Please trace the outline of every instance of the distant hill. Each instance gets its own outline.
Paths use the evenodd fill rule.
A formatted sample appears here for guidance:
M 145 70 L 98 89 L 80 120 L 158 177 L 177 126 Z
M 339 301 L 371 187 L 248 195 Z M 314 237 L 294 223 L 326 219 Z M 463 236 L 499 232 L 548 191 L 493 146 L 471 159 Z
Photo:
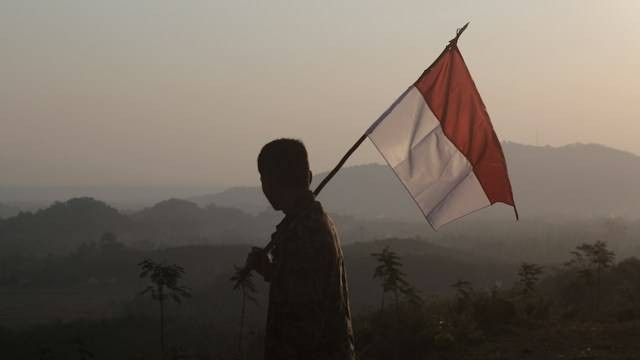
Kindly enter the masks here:
M 199 244 L 244 244 L 265 245 L 276 224 L 282 219 L 282 214 L 272 211 L 265 211 L 254 216 L 237 209 L 212 204 L 203 208 L 190 201 L 178 199 L 169 199 L 134 213 L 123 213 L 101 201 L 90 198 L 75 198 L 64 202 L 57 202 L 47 208 L 33 212 L 23 212 L 19 215 L 0 221 L 0 256 L 16 254 L 43 256 L 50 254 L 67 253 L 78 250 L 80 246 L 98 243 L 105 232 L 112 232 L 120 242 L 144 249 Z M 346 243 L 376 239 L 394 236 L 413 237 L 427 229 L 424 223 L 407 224 L 402 222 L 357 220 L 353 217 L 331 214 L 339 229 L 342 241 Z
M 595 144 L 575 144 L 556 148 L 548 146 L 543 147 L 529 146 L 507 143 L 505 150 L 514 189 L 516 200 L 520 205 L 521 213 L 525 215 L 543 216 L 558 215 L 571 218 L 619 216 L 636 219 L 640 217 L 640 157 L 630 153 Z
M 357 217 L 361 219 L 381 220 L 420 221 L 421 218 L 415 204 L 407 195 L 404 189 L 393 173 L 387 166 L 375 164 L 347 167 L 341 170 L 321 194 L 320 199 L 328 210 L 333 213 Z M 188 199 L 203 206 L 213 203 L 223 206 L 235 207 L 250 213 L 257 214 L 270 208 L 259 187 L 234 187 L 219 193 L 193 197 Z M 327 175 L 322 173 L 314 177 L 313 188 Z
M 237 208 L 251 214 L 258 214 L 268 209 L 268 204 L 260 188 L 258 187 L 234 187 L 218 193 L 212 193 L 191 197 L 187 199 L 203 207 L 213 204 L 221 206 Z
M 90 198 L 77 198 L 64 202 L 57 202 L 47 208 L 34 213 L 26 212 L 0 222 L 0 251 L 5 254 L 13 253 L 46 255 L 52 253 L 60 253 L 67 252 L 83 242 L 96 241 L 106 232 L 110 231 L 120 233 L 131 227 L 129 219 L 104 203 Z
M 255 243 L 268 233 L 268 224 L 261 225 L 258 218 L 233 208 L 219 207 L 212 204 L 203 209 L 193 202 L 177 199 L 171 199 L 157 203 L 151 207 L 130 215 L 136 229 L 133 233 L 139 238 L 146 238 L 155 242 L 172 245 L 183 244 L 222 243 Z
M 17 215 L 20 211 L 19 209 L 13 206 L 5 204 L 0 203 L 0 219 L 8 218 Z
M 88 197 L 99 199 L 107 204 L 120 210 L 135 211 L 152 205 L 160 201 L 171 198 L 185 198 L 204 193 L 213 193 L 222 191 L 223 187 L 216 186 L 196 187 L 138 186 L 0 186 L 0 203 L 25 211 L 32 211 L 45 208 L 54 202 L 73 198 Z
M 105 232 L 113 232 L 119 241 L 126 243 L 150 246 L 173 246 L 189 244 L 240 243 L 263 243 L 277 219 L 267 216 L 253 216 L 236 209 L 213 206 L 202 208 L 190 201 L 173 199 L 163 201 L 153 206 L 132 214 L 124 214 L 103 202 L 90 198 L 74 198 L 64 202 L 56 202 L 47 208 L 33 212 L 23 212 L 16 216 L 0 221 L 0 255 L 18 254 L 43 256 L 48 254 L 67 253 L 77 250 L 80 245 L 85 244 L 97 243 Z
M 282 219 L 283 215 L 272 210 L 266 210 L 254 215 L 232 208 L 211 204 L 203 208 L 190 201 L 178 199 L 170 199 L 140 211 L 127 215 L 132 224 L 132 228 L 122 233 L 122 240 L 126 242 L 149 240 L 160 246 L 171 246 L 195 244 L 246 244 L 265 245 L 278 222 Z M 350 216 L 330 214 L 340 231 L 342 242 L 349 243 L 391 237 L 415 237 L 428 229 L 425 223 L 409 223 L 393 221 L 382 221 L 360 220 Z
M 640 218 L 640 156 L 595 144 L 576 144 L 560 147 L 523 145 L 509 142 L 503 144 L 515 197 L 522 218 L 567 219 L 619 216 L 635 219 Z M 377 164 L 345 167 L 323 191 L 320 198 L 330 212 L 366 219 L 386 219 L 413 222 L 422 220 L 422 215 L 388 166 Z M 220 193 L 190 198 L 195 202 L 203 205 L 213 203 L 239 208 L 254 214 L 268 207 L 259 188 L 230 188 Z M 512 210 L 504 206 L 475 214 L 469 218 L 496 218 L 513 219 Z M 322 179 L 327 173 L 317 175 L 314 184 Z
M 438 232 L 430 231 L 412 200 L 387 166 L 375 164 L 344 168 L 319 197 L 335 221 L 344 244 L 391 237 L 425 237 L 432 241 L 487 254 L 498 251 L 506 258 L 560 261 L 575 242 L 606 238 L 619 242 L 619 251 L 636 253 L 634 233 L 640 226 L 640 221 L 621 221 L 619 226 L 610 226 L 606 219 L 621 217 L 636 219 L 640 217 L 640 194 L 635 185 L 640 176 L 640 157 L 598 145 L 573 145 L 558 148 L 527 146 L 505 142 L 504 146 L 522 222 L 514 222 L 512 210 L 506 206 L 497 206 L 477 213 Z M 72 252 L 84 243 L 97 242 L 106 231 L 115 233 L 119 241 L 146 249 L 150 248 L 196 244 L 247 244 L 264 245 L 282 215 L 268 208 L 260 189 L 244 187 L 188 200 L 170 199 L 136 212 L 122 212 L 103 202 L 86 197 L 55 203 L 47 208 L 0 220 L 0 256 L 10 254 L 41 255 Z M 322 179 L 323 173 L 315 181 Z

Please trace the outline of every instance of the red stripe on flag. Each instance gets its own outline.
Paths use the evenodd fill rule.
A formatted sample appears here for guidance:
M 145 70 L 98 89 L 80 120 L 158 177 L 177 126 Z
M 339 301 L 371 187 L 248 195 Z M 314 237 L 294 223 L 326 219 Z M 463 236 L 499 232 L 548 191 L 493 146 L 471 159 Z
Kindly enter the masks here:
M 421 76 L 415 83 L 415 87 L 420 91 L 431 110 L 440 122 L 444 133 L 464 156 L 469 160 L 478 179 L 491 204 L 501 202 L 515 206 L 507 171 L 506 162 L 498 139 L 491 124 L 489 116 L 458 48 L 454 45 L 447 48 L 441 55 Z

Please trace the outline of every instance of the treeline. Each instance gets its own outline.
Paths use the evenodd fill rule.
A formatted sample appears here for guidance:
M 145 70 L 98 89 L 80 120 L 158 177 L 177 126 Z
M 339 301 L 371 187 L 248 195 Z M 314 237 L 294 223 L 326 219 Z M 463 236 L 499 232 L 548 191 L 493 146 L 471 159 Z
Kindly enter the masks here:
M 360 359 L 514 359 L 518 358 L 547 359 L 560 354 L 567 358 L 619 359 L 637 352 L 639 346 L 635 340 L 640 324 L 640 260 L 631 257 L 616 263 L 616 254 L 602 241 L 581 244 L 565 255 L 565 262 L 551 266 L 525 262 L 516 267 L 504 268 L 502 272 L 511 271 L 512 282 L 482 281 L 488 277 L 473 277 L 477 270 L 461 273 L 448 282 L 449 293 L 434 294 L 429 287 L 422 287 L 423 277 L 452 277 L 442 271 L 431 274 L 414 272 L 412 268 L 417 254 L 422 254 L 422 264 L 445 256 L 447 250 L 425 247 L 415 240 L 388 240 L 371 243 L 346 246 L 347 262 L 353 271 L 349 271 L 353 300 L 362 297 L 362 283 L 372 284 L 366 292 L 368 303 L 354 303 L 356 344 Z M 196 249 L 175 249 L 174 253 L 158 252 L 135 253 L 139 257 L 126 266 L 137 282 L 128 290 L 129 301 L 119 316 L 98 320 L 55 323 L 25 331 L 0 330 L 0 345 L 15 359 L 26 358 L 61 359 L 75 358 L 98 359 L 121 358 L 154 359 L 164 358 L 183 359 L 261 359 L 266 289 L 257 279 L 242 283 L 233 274 L 239 269 L 233 267 L 248 249 L 229 247 L 217 249 L 217 258 L 201 246 Z M 114 243 L 112 235 L 106 234 L 103 243 L 96 251 L 122 255 L 127 250 Z M 211 264 L 207 271 L 192 265 L 197 256 L 207 257 Z M 437 257 L 424 256 L 429 253 L 439 253 Z
M 101 235 L 106 232 L 113 232 L 126 244 L 140 248 L 148 248 L 195 244 L 216 243 L 251 243 L 267 232 L 274 219 L 264 219 L 245 214 L 238 210 L 229 208 L 220 208 L 213 205 L 202 208 L 188 201 L 174 199 L 161 202 L 150 208 L 131 214 L 124 214 L 102 202 L 91 198 L 76 198 L 63 202 L 57 202 L 47 208 L 33 212 L 24 212 L 14 217 L 0 221 L 0 251 L 6 255 L 41 256 L 68 254 L 81 244 L 98 241 Z
M 101 201 L 90 198 L 75 198 L 64 202 L 56 202 L 49 207 L 35 212 L 23 212 L 16 216 L 6 219 L 0 219 L 0 256 L 42 257 L 69 254 L 82 244 L 98 242 L 103 233 L 108 232 L 116 233 L 120 241 L 131 247 L 145 250 L 190 245 L 237 244 L 264 244 L 274 225 L 281 219 L 281 215 L 272 210 L 266 210 L 256 215 L 251 215 L 234 208 L 222 207 L 212 204 L 202 207 L 187 200 L 173 199 L 160 202 L 151 207 L 132 213 L 123 213 Z M 391 236 L 413 236 L 425 230 L 427 226 L 386 221 L 361 221 L 348 216 L 332 215 L 338 225 L 344 242 L 362 241 Z
M 517 281 L 508 286 L 495 286 L 489 289 L 476 288 L 472 282 L 462 279 L 450 284 L 455 293 L 450 297 L 431 299 L 419 296 L 403 274 L 401 258 L 388 249 L 379 254 L 372 254 L 381 262 L 372 275 L 381 279 L 381 296 L 390 295 L 394 305 L 388 308 L 383 300 L 379 309 L 362 315 L 355 321 L 359 352 L 362 359 L 467 359 L 490 358 L 511 359 L 524 358 L 546 359 L 553 357 L 589 359 L 610 359 L 631 358 L 637 354 L 638 344 L 634 339 L 640 326 L 640 260 L 634 257 L 615 263 L 615 253 L 609 249 L 605 241 L 579 244 L 568 255 L 568 261 L 552 268 L 522 261 L 517 272 Z
M 198 245 L 153 249 L 142 249 L 125 244 L 115 233 L 105 232 L 98 241 L 83 243 L 69 254 L 42 257 L 28 256 L 0 256 L 0 291 L 16 294 L 30 294 L 31 299 L 24 301 L 24 308 L 46 308 L 38 305 L 38 293 L 48 291 L 60 296 L 69 293 L 90 303 L 95 300 L 93 295 L 107 291 L 112 302 L 120 302 L 130 298 L 132 289 L 141 286 L 135 269 L 140 259 L 149 257 L 183 265 L 187 273 L 186 284 L 197 292 L 208 292 L 213 297 L 225 292 L 226 286 L 220 286 L 216 279 L 230 277 L 234 265 L 242 264 L 251 245 Z M 356 309 L 365 310 L 377 304 L 373 299 L 376 295 L 376 284 L 369 274 L 372 261 L 369 253 L 378 251 L 389 244 L 406 256 L 404 260 L 407 271 L 420 289 L 427 289 L 436 294 L 444 294 L 450 291 L 449 284 L 461 276 L 481 286 L 489 286 L 497 281 L 508 283 L 513 280 L 513 266 L 505 264 L 471 254 L 433 245 L 417 239 L 388 239 L 377 241 L 348 244 L 343 246 L 352 290 L 352 301 Z M 51 309 L 41 313 L 45 319 L 56 319 L 67 320 L 77 318 Z M 0 299 L 0 320 L 8 304 Z M 12 324 L 20 321 L 20 315 L 11 314 Z M 63 307 L 58 301 L 50 305 Z M 50 313 L 56 316 L 45 316 Z
M 122 213 L 102 202 L 91 198 L 77 198 L 54 204 L 48 208 L 33 213 L 28 212 L 0 221 L 0 257 L 43 257 L 69 254 L 84 243 L 96 243 L 105 232 L 115 233 L 120 241 L 130 247 L 145 250 L 191 245 L 246 244 L 262 245 L 281 216 L 274 211 L 266 211 L 254 216 L 236 209 L 210 205 L 202 207 L 188 201 L 175 199 L 164 201 L 144 210 L 132 213 Z M 504 262 L 513 262 L 514 259 L 546 264 L 563 261 L 565 253 L 581 243 L 607 239 L 610 248 L 621 256 L 640 256 L 640 246 L 634 235 L 640 233 L 640 222 L 616 218 L 604 218 L 551 222 L 540 219 L 525 219 L 515 222 L 508 213 L 503 221 L 466 219 L 452 227 L 446 227 L 437 232 L 432 231 L 426 223 L 408 223 L 380 220 L 361 220 L 349 216 L 331 215 L 338 227 L 343 244 L 370 241 L 383 238 L 420 238 L 432 243 L 463 250 Z

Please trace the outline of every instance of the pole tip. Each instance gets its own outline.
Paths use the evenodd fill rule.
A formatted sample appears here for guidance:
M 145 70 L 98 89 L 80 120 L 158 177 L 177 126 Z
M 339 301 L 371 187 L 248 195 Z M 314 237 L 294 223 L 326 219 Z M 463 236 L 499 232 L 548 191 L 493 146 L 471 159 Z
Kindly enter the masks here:
M 465 25 L 460 28 L 456 30 L 456 36 L 449 42 L 449 46 L 456 46 L 458 40 L 462 34 L 466 29 L 470 23 L 471 22 L 467 22 Z

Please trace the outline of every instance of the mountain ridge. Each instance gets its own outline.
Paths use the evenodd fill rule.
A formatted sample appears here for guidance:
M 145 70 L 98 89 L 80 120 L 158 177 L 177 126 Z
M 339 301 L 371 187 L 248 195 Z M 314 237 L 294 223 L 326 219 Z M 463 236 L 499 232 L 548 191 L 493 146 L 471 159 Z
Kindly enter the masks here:
M 520 215 L 526 217 L 557 218 L 567 219 L 609 216 L 620 216 L 634 219 L 640 217 L 640 193 L 636 187 L 634 179 L 640 179 L 640 156 L 624 151 L 597 144 L 576 143 L 559 147 L 526 145 L 504 141 L 503 146 L 516 202 Z M 364 219 L 382 219 L 414 222 L 423 220 L 421 213 L 388 166 L 374 163 L 344 167 L 321 194 L 320 199 L 331 212 L 353 216 Z M 258 213 L 269 207 L 258 187 L 234 187 L 218 193 L 188 198 L 201 205 L 210 203 L 239 208 L 250 213 Z M 476 219 L 486 217 L 512 219 L 512 210 L 503 205 L 469 216 Z M 320 173 L 314 180 L 313 186 L 328 173 Z

